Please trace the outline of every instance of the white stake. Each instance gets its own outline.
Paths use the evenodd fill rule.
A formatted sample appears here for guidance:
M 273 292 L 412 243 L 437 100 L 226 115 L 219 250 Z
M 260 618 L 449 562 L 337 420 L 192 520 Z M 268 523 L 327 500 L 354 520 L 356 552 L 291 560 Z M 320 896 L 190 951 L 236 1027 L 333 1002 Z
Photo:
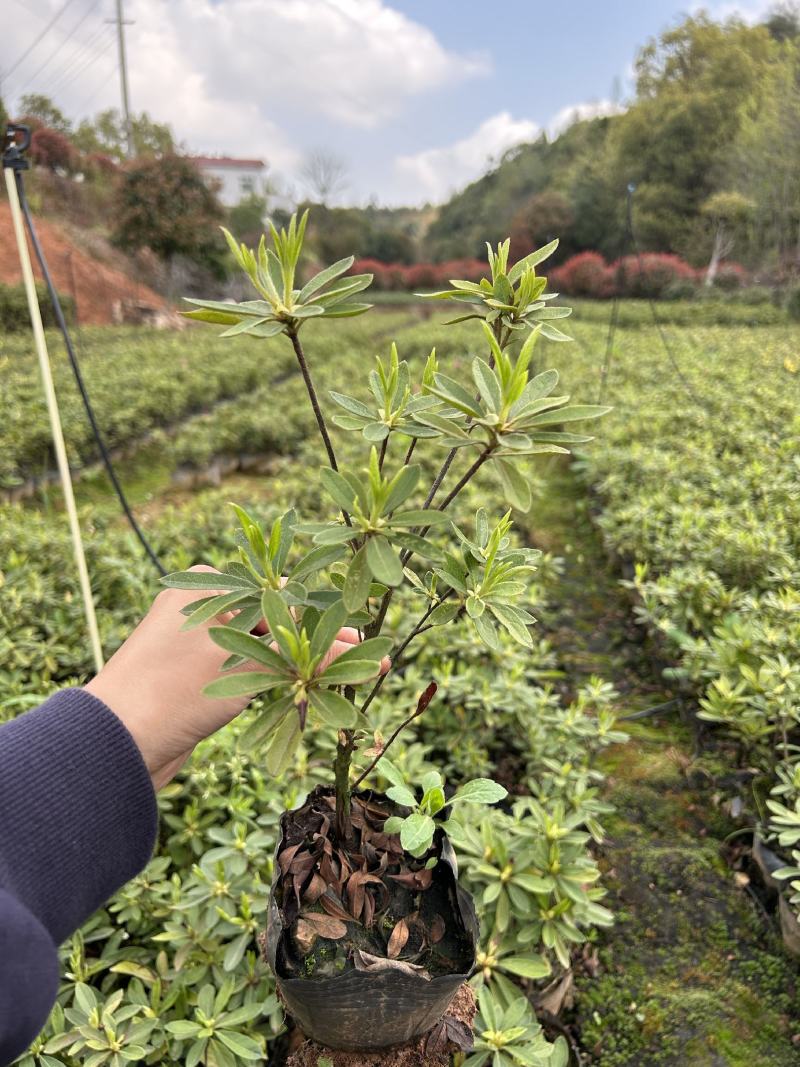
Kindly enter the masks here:
M 103 667 L 103 656 L 73 490 L 57 399 L 51 369 L 22 216 L 14 172 L 11 168 L 5 168 L 4 173 L 24 282 L 47 404 L 52 434 L 72 540 L 92 652 L 97 672 Z

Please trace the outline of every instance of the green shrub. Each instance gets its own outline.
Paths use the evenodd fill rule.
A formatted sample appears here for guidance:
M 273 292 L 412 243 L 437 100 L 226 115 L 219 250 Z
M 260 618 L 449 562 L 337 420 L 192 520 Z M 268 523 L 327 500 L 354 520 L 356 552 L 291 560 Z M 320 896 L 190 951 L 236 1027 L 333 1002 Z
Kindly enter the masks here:
M 8 333 L 23 332 L 31 329 L 31 322 L 25 289 L 23 285 L 12 286 L 0 284 L 0 332 Z M 56 325 L 55 317 L 48 290 L 43 282 L 37 282 L 36 289 L 44 327 L 52 327 Z M 74 317 L 75 304 L 71 297 L 59 294 L 59 300 L 68 324 Z
M 800 321 L 800 284 L 789 290 L 785 302 L 785 306 L 790 318 L 793 321 Z

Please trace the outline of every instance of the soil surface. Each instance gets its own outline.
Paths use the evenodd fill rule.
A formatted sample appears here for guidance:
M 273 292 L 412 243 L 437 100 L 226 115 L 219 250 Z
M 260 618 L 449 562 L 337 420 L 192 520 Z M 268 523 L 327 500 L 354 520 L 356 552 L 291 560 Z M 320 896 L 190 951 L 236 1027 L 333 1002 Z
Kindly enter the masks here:
M 542 622 L 558 652 L 571 689 L 595 673 L 618 688 L 621 716 L 671 701 L 660 716 L 644 717 L 624 724 L 631 740 L 606 752 L 607 796 L 617 809 L 605 822 L 609 836 L 598 852 L 616 925 L 598 934 L 591 967 L 576 974 L 575 1007 L 566 1019 L 581 1054 L 580 1064 L 601 1067 L 796 1067 L 800 1062 L 800 1002 L 797 965 L 783 950 L 775 918 L 765 911 L 745 873 L 731 870 L 724 859 L 726 837 L 741 828 L 723 813 L 727 791 L 721 775 L 731 764 L 728 754 L 698 749 L 690 703 L 665 687 L 659 654 L 633 622 L 630 601 L 590 516 L 591 498 L 565 463 L 550 466 L 544 491 L 532 509 L 531 540 L 565 559 L 565 573 L 553 586 L 556 600 Z
M 114 304 L 140 304 L 151 308 L 166 309 L 166 301 L 151 289 L 137 282 L 122 269 L 122 262 L 116 266 L 90 255 L 76 245 L 62 227 L 47 219 L 36 217 L 34 221 L 37 233 L 56 288 L 60 295 L 75 297 L 78 323 L 100 325 L 114 323 Z M 17 247 L 12 238 L 0 242 L 0 284 L 19 285 L 22 279 Z M 12 235 L 11 211 L 8 202 L 0 202 L 0 231 L 7 235 Z M 38 281 L 42 278 L 38 267 L 34 262 L 34 273 Z M 122 261 L 124 257 L 116 255 L 109 248 L 109 257 Z M 32 249 L 31 258 L 35 260 Z

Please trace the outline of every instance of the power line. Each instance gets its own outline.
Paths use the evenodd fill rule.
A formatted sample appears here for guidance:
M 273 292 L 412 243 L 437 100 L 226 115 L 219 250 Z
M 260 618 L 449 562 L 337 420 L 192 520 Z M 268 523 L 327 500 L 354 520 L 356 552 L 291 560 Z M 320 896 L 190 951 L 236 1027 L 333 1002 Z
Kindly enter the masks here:
M 94 0 L 71 30 L 63 40 L 57 43 L 56 47 L 40 65 L 34 73 L 30 75 L 21 88 L 26 89 L 34 80 L 44 70 L 60 51 L 72 38 L 93 11 L 98 7 L 101 0 Z
M 57 93 L 61 92 L 89 69 L 96 62 L 107 54 L 109 47 L 113 42 L 107 39 L 105 45 L 99 48 L 95 47 L 108 32 L 108 27 L 104 22 L 84 44 L 80 44 L 70 58 L 66 66 L 43 91 L 52 98 Z
M 60 8 L 22 55 L 18 58 L 16 62 L 8 71 L 4 72 L 4 77 L 9 77 L 20 65 L 35 48 L 51 29 L 74 0 L 67 0 Z

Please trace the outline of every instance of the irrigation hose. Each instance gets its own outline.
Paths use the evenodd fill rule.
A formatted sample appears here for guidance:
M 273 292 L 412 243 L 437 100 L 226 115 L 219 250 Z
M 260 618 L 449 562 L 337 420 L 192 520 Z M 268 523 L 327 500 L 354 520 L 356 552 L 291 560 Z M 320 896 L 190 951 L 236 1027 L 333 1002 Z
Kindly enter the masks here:
M 69 360 L 102 462 L 129 525 L 149 558 L 161 576 L 167 573 L 136 520 L 116 473 L 96 417 L 80 367 L 63 312 L 48 266 L 39 242 L 25 193 L 22 172 L 16 171 L 16 191 L 34 251 L 48 290 L 56 321 L 63 338 Z
M 24 231 L 21 207 L 14 171 L 6 166 L 4 173 L 25 288 L 46 399 L 51 430 L 64 497 L 91 647 L 96 670 L 101 671 L 104 662 L 91 587 L 74 496 L 72 482 L 59 410 L 46 343 L 30 257 Z

